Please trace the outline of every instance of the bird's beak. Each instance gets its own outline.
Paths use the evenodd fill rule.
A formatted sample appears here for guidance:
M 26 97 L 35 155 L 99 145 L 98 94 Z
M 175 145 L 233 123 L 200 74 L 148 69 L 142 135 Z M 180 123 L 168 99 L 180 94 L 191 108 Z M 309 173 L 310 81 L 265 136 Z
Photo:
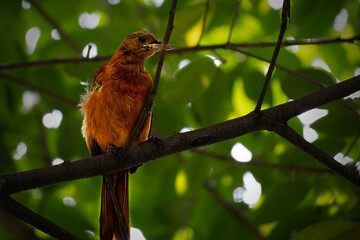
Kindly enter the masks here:
M 160 41 L 158 41 L 158 42 L 150 44 L 148 44 L 148 48 L 149 47 L 153 49 L 157 52 L 159 52 L 161 49 L 163 43 Z M 168 44 L 166 50 L 176 49 L 174 48 L 176 47 L 170 44 Z

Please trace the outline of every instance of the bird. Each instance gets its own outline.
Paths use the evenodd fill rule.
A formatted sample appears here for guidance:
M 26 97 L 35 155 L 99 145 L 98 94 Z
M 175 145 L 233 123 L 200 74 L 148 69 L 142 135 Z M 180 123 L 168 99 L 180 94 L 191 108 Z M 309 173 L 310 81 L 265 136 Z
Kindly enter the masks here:
M 131 33 L 125 37 L 109 61 L 101 65 L 96 71 L 93 77 L 91 87 L 82 97 L 80 104 L 80 108 L 83 115 L 83 123 L 81 129 L 91 156 L 99 155 L 107 152 L 110 147 L 123 147 L 125 144 L 138 118 L 145 103 L 147 97 L 152 87 L 152 78 L 149 72 L 144 65 L 145 60 L 161 50 L 163 44 L 156 36 L 149 32 L 143 31 L 137 31 Z M 100 240 L 128 240 L 130 236 L 129 193 L 129 170 L 124 170 L 110 174 L 119 205 L 122 219 L 118 221 L 109 190 L 105 182 L 105 175 L 103 179 L 101 193 L 100 228 Z M 139 134 L 133 143 L 132 147 L 148 140 L 151 131 L 152 115 L 152 110 L 150 110 Z M 170 44 L 166 46 L 166 50 L 175 48 Z

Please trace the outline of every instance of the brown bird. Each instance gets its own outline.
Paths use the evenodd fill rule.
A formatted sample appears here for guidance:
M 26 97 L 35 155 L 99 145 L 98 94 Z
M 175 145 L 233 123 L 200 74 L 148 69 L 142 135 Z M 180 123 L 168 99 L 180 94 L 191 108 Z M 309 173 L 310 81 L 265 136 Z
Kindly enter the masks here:
M 162 44 L 153 34 L 143 31 L 138 31 L 130 34 L 124 39 L 109 62 L 105 63 L 98 68 L 92 80 L 92 85 L 89 93 L 83 96 L 80 106 L 84 117 L 82 128 L 82 133 L 85 138 L 91 156 L 95 156 L 106 152 L 110 146 L 120 147 L 124 146 L 140 114 L 148 94 L 152 86 L 152 77 L 144 66 L 144 61 L 156 52 L 160 51 Z M 122 216 L 122 220 L 118 221 L 109 191 L 103 178 L 101 197 L 100 230 L 100 240 L 107 240 L 115 239 L 124 240 L 128 240 L 130 229 L 129 206 L 128 170 L 111 174 L 112 181 L 119 204 Z M 151 124 L 152 112 L 150 111 L 144 124 L 142 129 L 133 144 L 134 146 L 147 140 L 151 129 Z M 174 46 L 168 45 L 166 49 L 172 49 Z

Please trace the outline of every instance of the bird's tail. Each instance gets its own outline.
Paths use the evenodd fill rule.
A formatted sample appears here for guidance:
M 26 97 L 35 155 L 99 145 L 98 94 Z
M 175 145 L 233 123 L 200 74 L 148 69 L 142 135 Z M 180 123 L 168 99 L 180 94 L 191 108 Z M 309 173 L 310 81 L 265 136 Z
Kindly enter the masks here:
M 100 240 L 110 240 L 114 239 L 119 240 L 130 240 L 130 229 L 129 206 L 128 179 L 128 170 L 123 171 L 111 174 L 110 177 L 112 181 L 117 199 L 118 200 L 121 214 L 121 218 L 119 222 L 118 220 L 109 190 L 107 186 L 105 176 L 103 179 L 101 197 L 100 227 Z

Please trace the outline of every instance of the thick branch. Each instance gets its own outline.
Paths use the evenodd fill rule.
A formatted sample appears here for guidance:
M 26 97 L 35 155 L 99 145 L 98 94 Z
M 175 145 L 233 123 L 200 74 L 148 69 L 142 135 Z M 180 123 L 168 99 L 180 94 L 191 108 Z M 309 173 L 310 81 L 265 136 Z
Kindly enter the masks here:
M 78 240 L 78 238 L 51 222 L 34 212 L 14 200 L 8 196 L 2 195 L 0 198 L 0 209 L 5 212 L 14 216 L 28 223 L 42 231 L 58 239 Z
M 161 140 L 161 143 L 146 142 L 138 146 L 129 149 L 125 156 L 122 156 L 126 161 L 118 161 L 119 157 L 114 154 L 105 154 L 86 159 L 73 162 L 64 162 L 63 164 L 30 171 L 4 175 L 0 177 L 1 188 L 0 192 L 13 193 L 73 180 L 101 175 L 127 169 L 161 157 L 226 140 L 241 136 L 252 132 L 266 129 L 271 130 L 272 123 L 284 123 L 291 118 L 296 116 L 308 110 L 349 95 L 360 90 L 360 75 L 353 78 L 339 83 L 304 97 L 257 113 L 253 112 L 245 116 L 200 129 L 180 134 L 176 133 Z M 123 154 L 122 150 L 117 153 Z

